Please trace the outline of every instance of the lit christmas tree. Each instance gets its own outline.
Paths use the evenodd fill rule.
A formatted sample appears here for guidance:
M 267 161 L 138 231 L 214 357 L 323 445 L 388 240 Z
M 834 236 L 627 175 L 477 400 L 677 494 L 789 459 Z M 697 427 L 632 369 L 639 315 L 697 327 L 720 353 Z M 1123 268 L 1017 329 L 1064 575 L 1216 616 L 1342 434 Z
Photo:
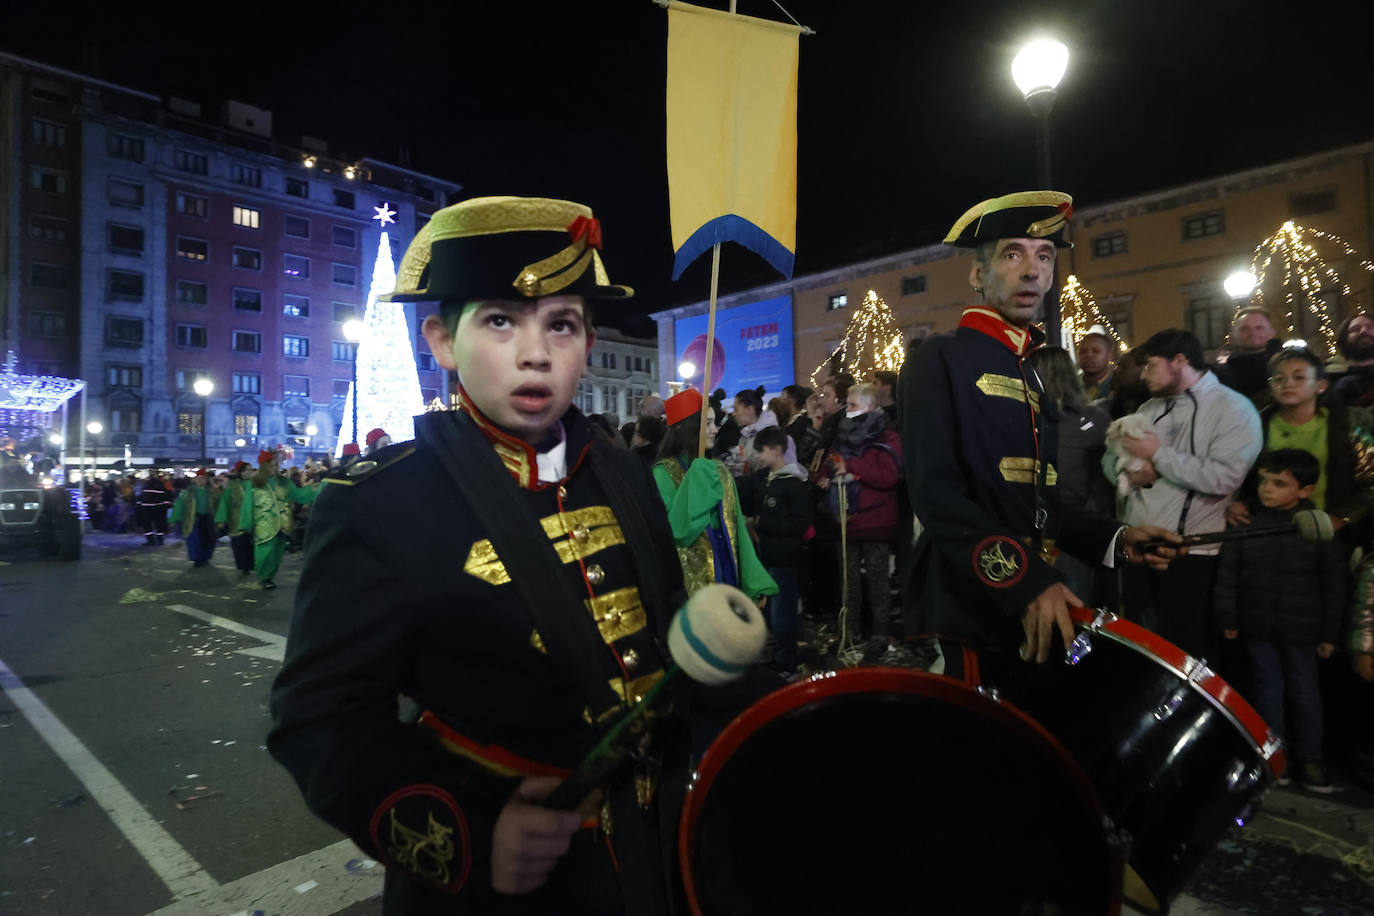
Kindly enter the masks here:
M 1351 288 L 1335 268 L 1322 257 L 1319 245 L 1338 257 L 1358 258 L 1356 250 L 1339 236 L 1301 225 L 1289 220 L 1256 248 L 1251 264 L 1251 272 L 1257 281 L 1250 298 L 1237 300 L 1236 312 L 1248 305 L 1265 307 L 1266 287 L 1278 287 L 1276 298 L 1282 298 L 1283 310 L 1282 320 L 1274 320 L 1275 327 L 1285 331 L 1288 338 L 1303 337 L 1313 323 L 1300 320 L 1300 310 L 1305 310 L 1314 320 L 1328 354 L 1334 352 L 1335 334 L 1330 307 L 1321 294 L 1337 291 L 1343 296 L 1351 295 Z M 1360 269 L 1374 272 L 1374 264 L 1362 259 L 1356 262 Z M 1271 320 L 1280 317 L 1271 313 Z M 1357 304 L 1353 311 L 1361 311 Z
M 424 409 L 410 333 L 402 303 L 377 302 L 378 296 L 394 291 L 396 280 L 388 232 L 382 229 L 363 324 L 362 336 L 357 346 L 356 389 L 351 385 L 344 406 L 343 420 L 335 451 L 336 458 L 341 455 L 344 444 L 360 440 L 353 428 L 353 400 L 357 396 L 357 425 L 363 433 L 379 427 L 385 430 L 394 444 L 414 438 L 413 417 Z M 382 226 L 393 221 L 394 211 L 385 204 L 375 209 Z
M 1066 279 L 1060 296 L 1061 326 L 1064 333 L 1070 336 L 1076 349 L 1078 344 L 1088 332 L 1098 326 L 1112 339 L 1120 352 L 1128 350 L 1128 343 L 1121 338 L 1111 323 L 1099 309 L 1090 290 L 1079 281 L 1076 275 L 1070 274 Z
M 828 364 L 833 364 L 860 381 L 876 370 L 898 371 L 905 359 L 905 344 L 892 312 L 884 300 L 873 290 L 869 290 L 859 308 L 851 318 L 841 342 L 811 374 L 811 387 L 818 387 L 818 382 L 823 381 L 822 372 Z

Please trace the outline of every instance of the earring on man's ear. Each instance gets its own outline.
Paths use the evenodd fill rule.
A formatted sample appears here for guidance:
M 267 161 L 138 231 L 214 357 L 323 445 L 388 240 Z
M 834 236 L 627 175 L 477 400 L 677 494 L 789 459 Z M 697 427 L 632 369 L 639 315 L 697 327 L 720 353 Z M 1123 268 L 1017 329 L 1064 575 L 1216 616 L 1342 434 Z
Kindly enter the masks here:
M 981 296 L 983 295 L 984 291 L 982 287 L 974 287 L 974 291 L 976 295 Z

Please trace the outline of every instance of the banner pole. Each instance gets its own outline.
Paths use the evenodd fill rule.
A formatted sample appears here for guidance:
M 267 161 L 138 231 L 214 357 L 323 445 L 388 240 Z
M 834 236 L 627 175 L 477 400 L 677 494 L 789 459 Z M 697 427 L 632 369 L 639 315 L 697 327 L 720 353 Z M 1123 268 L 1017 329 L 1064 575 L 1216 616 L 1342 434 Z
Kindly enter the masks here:
M 714 333 L 716 313 L 721 244 L 717 241 L 712 250 L 712 267 L 709 300 L 708 330 L 706 339 L 705 362 L 702 379 L 702 392 L 703 398 L 701 411 L 698 447 L 698 457 L 705 457 L 708 416 L 710 391 L 707 390 L 711 379 L 711 369 L 714 344 Z M 735 3 L 731 0 L 732 11 Z

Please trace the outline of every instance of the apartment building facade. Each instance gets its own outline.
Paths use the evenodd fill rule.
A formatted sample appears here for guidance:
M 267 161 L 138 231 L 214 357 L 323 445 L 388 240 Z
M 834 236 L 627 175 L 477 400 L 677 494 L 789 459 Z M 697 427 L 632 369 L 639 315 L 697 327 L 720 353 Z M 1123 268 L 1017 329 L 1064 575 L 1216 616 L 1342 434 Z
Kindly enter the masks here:
M 599 327 L 597 331 L 597 340 L 588 356 L 586 369 L 575 396 L 575 403 L 585 413 L 614 413 L 622 423 L 635 419 L 641 398 L 659 391 L 659 369 L 657 344 L 653 339 L 633 337 L 607 327 Z

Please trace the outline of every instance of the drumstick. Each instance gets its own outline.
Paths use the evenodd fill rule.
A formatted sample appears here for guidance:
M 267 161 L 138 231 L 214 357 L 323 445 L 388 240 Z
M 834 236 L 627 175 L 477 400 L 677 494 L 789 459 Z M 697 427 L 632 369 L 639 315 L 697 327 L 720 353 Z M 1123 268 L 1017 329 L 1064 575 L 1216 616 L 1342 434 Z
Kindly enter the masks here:
M 652 688 L 606 732 L 575 770 L 548 796 L 540 802 L 541 806 L 572 812 L 620 765 L 632 750 L 632 744 L 623 741 L 627 728 L 648 710 L 665 687 L 681 673 L 700 683 L 715 685 L 727 683 L 740 677 L 758 657 L 766 641 L 766 627 L 758 608 L 744 593 L 731 586 L 717 583 L 701 589 L 673 616 L 668 635 L 668 646 L 672 661 Z
M 1182 546 L 1189 546 L 1297 533 L 1304 541 L 1315 542 L 1331 541 L 1334 537 L 1334 528 L 1330 515 L 1320 510 L 1312 509 L 1295 512 L 1291 523 L 1278 526 L 1254 528 L 1246 527 L 1211 533 L 1188 535 L 1182 538 Z M 1144 541 L 1136 547 L 1142 552 L 1161 547 L 1171 547 L 1180 546 L 1164 540 Z

